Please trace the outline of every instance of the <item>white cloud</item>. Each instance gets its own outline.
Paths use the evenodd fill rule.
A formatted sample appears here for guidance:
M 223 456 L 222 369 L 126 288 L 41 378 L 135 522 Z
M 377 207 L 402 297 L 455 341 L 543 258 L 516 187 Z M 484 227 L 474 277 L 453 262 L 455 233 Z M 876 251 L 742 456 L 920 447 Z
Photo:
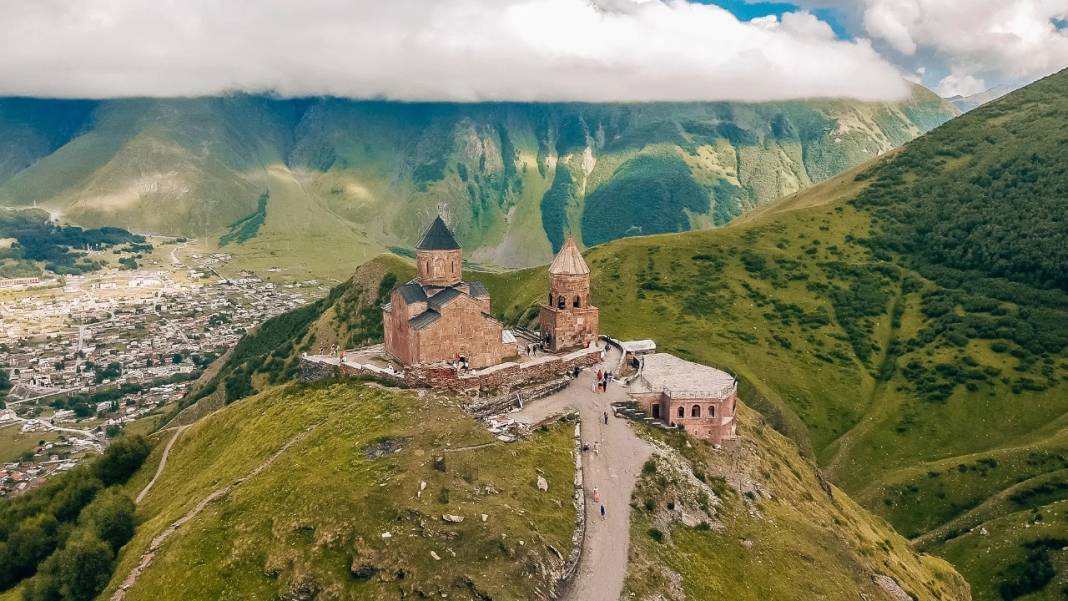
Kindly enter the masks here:
M 940 95 L 946 98 L 950 98 L 956 96 L 962 96 L 966 97 L 986 91 L 988 88 L 987 84 L 981 79 L 976 78 L 970 75 L 951 74 L 940 81 L 935 90 Z
M 892 57 L 904 63 L 925 61 L 950 74 L 938 84 L 953 89 L 983 79 L 1009 80 L 1026 82 L 1068 66 L 1068 31 L 1057 25 L 1068 18 L 1068 0 L 798 0 L 800 4 L 813 8 L 835 8 L 844 12 L 859 34 L 869 36 Z
M 744 23 L 719 7 L 668 0 L 228 0 L 0 0 L 0 95 L 83 97 L 205 95 L 237 90 L 295 95 L 328 95 L 416 100 L 573 100 L 598 101 L 695 100 L 765 100 L 810 97 L 854 97 L 870 100 L 898 98 L 908 93 L 906 82 L 866 41 L 837 41 L 828 25 L 804 12 Z

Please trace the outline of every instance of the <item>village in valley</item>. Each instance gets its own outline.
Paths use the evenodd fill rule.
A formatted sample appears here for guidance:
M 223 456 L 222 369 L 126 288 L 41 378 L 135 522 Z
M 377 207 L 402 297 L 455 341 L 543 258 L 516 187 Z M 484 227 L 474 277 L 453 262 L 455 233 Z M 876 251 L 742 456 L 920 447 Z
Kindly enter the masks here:
M 121 431 L 150 432 L 164 406 L 181 398 L 195 379 L 215 359 L 234 346 L 248 329 L 271 317 L 293 309 L 326 292 L 318 281 L 276 285 L 246 271 L 227 278 L 218 272 L 230 259 L 229 254 L 187 252 L 179 257 L 180 247 L 173 247 L 152 267 L 133 270 L 109 269 L 65 277 L 0 279 L 0 368 L 6 372 L 10 387 L 0 414 L 0 496 L 28 489 L 55 473 L 71 469 L 85 454 L 98 452 Z

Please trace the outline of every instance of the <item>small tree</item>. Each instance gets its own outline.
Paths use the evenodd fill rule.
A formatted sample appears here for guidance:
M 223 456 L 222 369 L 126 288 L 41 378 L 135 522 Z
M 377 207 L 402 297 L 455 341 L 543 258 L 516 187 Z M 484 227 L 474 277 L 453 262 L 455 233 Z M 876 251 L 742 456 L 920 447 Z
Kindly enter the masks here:
M 113 442 L 95 464 L 97 475 L 106 485 L 116 484 L 125 482 L 141 465 L 149 453 L 150 449 L 148 442 L 141 435 L 131 437 L 122 437 Z
M 114 489 L 108 489 L 98 495 L 96 499 L 84 509 L 78 520 L 92 530 L 99 539 L 109 544 L 112 551 L 117 552 L 133 536 L 135 525 L 135 505 L 127 496 Z

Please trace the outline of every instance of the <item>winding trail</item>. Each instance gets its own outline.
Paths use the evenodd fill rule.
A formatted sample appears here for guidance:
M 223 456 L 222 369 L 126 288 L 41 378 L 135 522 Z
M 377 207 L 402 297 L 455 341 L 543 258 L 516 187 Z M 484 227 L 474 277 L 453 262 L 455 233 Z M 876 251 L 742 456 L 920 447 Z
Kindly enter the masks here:
M 140 504 L 147 494 L 155 484 L 165 469 L 171 449 L 178 438 L 185 429 L 190 426 L 184 425 L 178 427 L 174 434 L 167 443 L 163 451 L 160 462 L 155 473 L 152 478 L 138 494 L 134 500 L 135 504 Z
M 652 446 L 637 436 L 628 420 L 613 416 L 611 402 L 630 400 L 624 388 L 611 382 L 606 393 L 594 393 L 592 388 L 597 366 L 583 371 L 569 387 L 551 396 L 528 403 L 515 417 L 519 421 L 535 424 L 551 416 L 577 409 L 582 422 L 582 442 L 589 445 L 590 451 L 583 453 L 583 486 L 585 490 L 587 524 L 581 557 L 576 574 L 564 598 L 576 601 L 617 601 L 622 593 L 628 562 L 631 494 L 642 467 L 653 451 Z M 619 351 L 610 348 L 604 363 L 614 369 L 619 360 Z M 594 489 L 598 490 L 602 503 L 593 502 Z M 606 518 L 600 518 L 600 504 L 606 507 Z M 603 419 L 607 411 L 608 423 Z M 595 442 L 599 450 L 594 453 Z
M 123 601 L 128 590 L 134 586 L 142 573 L 149 567 L 160 548 L 179 528 L 197 516 L 213 502 L 228 495 L 232 490 L 248 480 L 255 477 L 269 467 L 290 448 L 302 440 L 309 434 L 317 428 L 319 423 L 308 428 L 293 437 L 261 463 L 243 476 L 222 487 L 215 490 L 203 498 L 188 512 L 165 528 L 159 535 L 152 539 L 147 549 L 140 557 L 137 565 L 128 573 L 117 590 L 111 596 L 109 601 Z

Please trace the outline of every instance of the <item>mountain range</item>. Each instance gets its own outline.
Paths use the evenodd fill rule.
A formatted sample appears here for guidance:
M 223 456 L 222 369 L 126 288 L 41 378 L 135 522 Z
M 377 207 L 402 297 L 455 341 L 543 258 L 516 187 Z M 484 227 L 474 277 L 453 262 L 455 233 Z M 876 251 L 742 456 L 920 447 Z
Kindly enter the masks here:
M 915 549 L 945 557 L 969 580 L 974 599 L 1057 599 L 1068 525 L 1062 505 L 1068 493 L 1068 303 L 1068 133 L 1068 72 L 1058 73 L 972 111 L 893 152 L 713 230 L 619 239 L 586 252 L 603 330 L 621 338 L 654 338 L 663 350 L 735 372 L 750 388 L 743 400 L 790 440 L 827 478 L 911 540 Z M 220 406 L 294 377 L 300 350 L 310 344 L 360 344 L 381 336 L 375 308 L 392 282 L 409 276 L 413 267 L 393 255 L 372 260 L 322 302 L 269 323 L 245 339 L 194 400 L 192 407 Z M 476 275 L 492 290 L 495 313 L 505 322 L 529 325 L 544 292 L 545 268 Z M 701 567 L 715 556 L 696 554 L 685 563 Z M 696 578 L 701 569 L 681 570 L 683 579 Z M 683 556 L 697 551 L 673 548 Z
M 446 595 L 461 598 L 546 597 L 572 515 L 558 489 L 540 497 L 531 483 L 539 469 L 554 482 L 572 478 L 568 427 L 547 427 L 516 447 L 501 447 L 453 405 L 359 380 L 308 387 L 295 384 L 300 354 L 316 345 L 360 345 L 381 338 L 381 305 L 394 284 L 412 276 L 403 227 L 418 228 L 440 199 L 476 259 L 499 264 L 510 227 L 480 227 L 471 203 L 446 194 L 459 181 L 488 189 L 492 163 L 489 140 L 531 159 L 495 182 L 502 199 L 518 193 L 516 205 L 536 208 L 523 230 L 551 253 L 554 232 L 576 233 L 584 240 L 603 331 L 621 339 L 653 338 L 661 350 L 738 374 L 743 408 L 739 430 L 746 445 L 735 463 L 681 437 L 645 432 L 664 452 L 638 483 L 626 593 L 636 598 L 761 598 L 1046 600 L 1061 598 L 1068 531 L 1068 263 L 1068 70 L 989 102 L 863 164 L 843 164 L 808 187 L 773 203 L 750 197 L 720 228 L 678 231 L 715 223 L 715 204 L 700 214 L 699 190 L 714 190 L 689 163 L 732 136 L 719 129 L 715 143 L 686 146 L 696 130 L 678 117 L 653 122 L 676 124 L 677 142 L 612 146 L 617 134 L 603 113 L 641 115 L 669 107 L 568 107 L 552 124 L 544 152 L 538 135 L 477 135 L 479 153 L 461 154 L 450 141 L 445 166 L 380 158 L 419 200 L 385 209 L 377 243 L 397 250 L 366 262 L 325 298 L 260 325 L 212 368 L 168 423 L 188 426 L 156 488 L 139 510 L 141 520 L 105 590 L 115 592 L 149 552 L 154 557 L 128 598 L 275 597 Z M 356 180 L 358 149 L 297 153 L 293 146 L 263 177 L 292 177 L 290 189 L 249 187 L 248 205 L 219 234 L 230 248 L 252 245 L 271 234 L 277 199 L 312 198 L 289 218 L 323 205 L 323 193 Z M 509 324 L 530 325 L 544 294 L 545 267 L 471 274 L 492 292 L 494 315 Z M 665 522 L 660 507 L 640 503 L 642 491 L 657 499 L 717 499 L 718 527 Z M 57 122 L 38 142 L 41 154 L 5 180 L 4 192 L 85 135 L 63 134 Z M 492 512 L 491 526 L 442 524 L 432 517 L 451 506 Z M 155 552 L 151 541 L 202 504 L 191 526 Z M 128 490 L 144 487 L 160 461 L 166 432 Z M 786 161 L 785 145 L 762 143 L 732 147 L 738 162 L 748 149 Z M 91 224 L 92 218 L 58 193 L 43 205 Z M 644 211 L 619 211 L 597 199 L 599 189 L 624 205 L 632 189 Z M 446 447 L 475 450 L 473 458 L 432 459 Z M 800 166 L 821 146 L 798 143 Z M 382 532 L 404 532 L 395 549 L 382 543 Z M 427 553 L 428 544 L 454 550 L 444 561 Z M 764 127 L 777 141 L 774 114 L 760 113 Z M 662 219 L 680 206 L 687 226 Z M 544 217 L 561 205 L 560 230 Z M 425 115 L 425 105 L 387 105 Z M 366 210 L 378 209 L 377 189 L 372 186 Z M 480 110 L 515 111 L 522 107 L 487 105 Z M 632 213 L 644 216 L 641 227 L 623 219 Z M 394 226 L 411 206 L 410 226 Z M 356 113 L 384 104 L 354 103 Z M 572 180 L 556 186 L 563 165 Z M 333 498 L 324 481 L 347 492 Z M 293 100 L 294 116 L 310 111 Z M 530 197 L 530 177 L 543 186 Z M 233 102 L 277 102 L 243 97 Z
M 474 262 L 509 267 L 544 263 L 569 233 L 588 246 L 630 235 L 682 231 L 724 224 L 750 208 L 800 190 L 901 145 L 958 114 L 955 108 L 918 85 L 909 99 L 891 104 L 838 100 L 768 103 L 604 104 L 428 104 L 346 100 L 334 98 L 282 99 L 244 95 L 210 98 L 85 100 L 0 99 L 0 205 L 44 207 L 65 221 L 87 226 L 118 226 L 137 232 L 193 237 L 246 259 L 251 268 L 282 264 L 350 265 L 388 248 L 409 248 L 428 218 L 444 211 Z

